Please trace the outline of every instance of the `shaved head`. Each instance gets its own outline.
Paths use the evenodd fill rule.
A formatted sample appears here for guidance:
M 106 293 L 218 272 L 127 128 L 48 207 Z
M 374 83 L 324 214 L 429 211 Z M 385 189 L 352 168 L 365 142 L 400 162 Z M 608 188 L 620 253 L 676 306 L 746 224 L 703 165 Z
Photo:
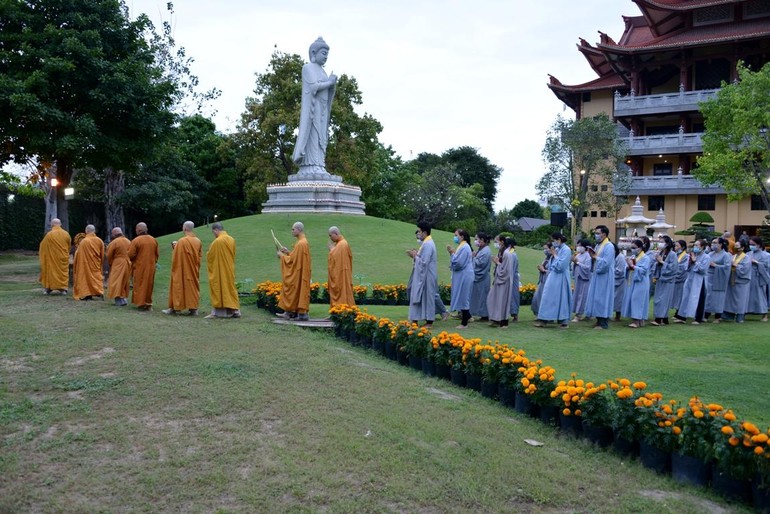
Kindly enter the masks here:
M 295 222 L 292 227 L 294 229 L 296 229 L 301 232 L 304 232 L 304 225 L 303 223 L 298 221 L 299 222 Z
M 183 231 L 188 232 L 193 230 L 194 228 L 194 223 L 191 221 L 185 221 L 183 225 Z
M 51 221 L 51 226 L 61 226 L 61 220 L 57 218 L 53 218 Z
M 120 227 L 114 227 L 111 232 L 111 234 L 113 238 L 118 237 L 123 235 L 122 230 Z
M 95 233 L 95 226 L 90 224 L 86 226 L 85 229 L 86 234 L 93 233 Z
M 334 226 L 331 226 L 328 231 L 330 235 L 334 234 L 335 235 L 340 235 L 341 233 L 338 227 Z
M 136 230 L 135 230 L 138 235 L 146 234 L 148 231 L 146 223 L 142 222 L 141 222 L 136 225 Z

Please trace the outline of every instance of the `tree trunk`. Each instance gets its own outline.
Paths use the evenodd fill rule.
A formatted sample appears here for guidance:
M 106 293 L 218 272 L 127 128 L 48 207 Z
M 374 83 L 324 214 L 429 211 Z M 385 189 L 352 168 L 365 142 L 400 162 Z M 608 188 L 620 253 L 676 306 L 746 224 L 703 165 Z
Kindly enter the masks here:
M 55 193 L 57 217 L 61 220 L 62 227 L 65 231 L 69 231 L 68 207 L 67 202 L 64 196 L 64 189 L 70 186 L 71 181 L 73 177 L 74 171 L 68 162 L 61 160 L 57 160 L 55 164 L 56 173 L 55 174 L 58 184 L 54 189 Z
M 125 177 L 122 171 L 111 168 L 106 168 L 104 178 L 105 210 L 106 230 L 109 232 L 112 228 L 119 227 L 123 229 L 125 234 L 125 222 L 124 211 L 120 200 L 125 188 Z

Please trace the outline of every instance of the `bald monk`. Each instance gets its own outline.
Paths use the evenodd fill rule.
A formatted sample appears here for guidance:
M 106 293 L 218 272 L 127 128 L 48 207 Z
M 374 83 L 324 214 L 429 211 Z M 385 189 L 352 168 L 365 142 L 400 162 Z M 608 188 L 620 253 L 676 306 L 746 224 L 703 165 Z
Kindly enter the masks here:
M 348 243 L 341 233 L 338 227 L 333 226 L 329 228 L 329 237 L 331 241 L 328 246 L 329 247 L 328 264 L 328 290 L 330 298 L 330 305 L 333 306 L 338 304 L 355 305 L 352 281 L 352 253 Z
M 103 296 L 103 276 L 104 244 L 102 240 L 96 236 L 94 225 L 86 225 L 85 236 L 79 243 L 75 252 L 73 267 L 73 297 L 77 300 L 92 300 L 94 296 Z
M 278 307 L 285 311 L 280 317 L 301 321 L 307 321 L 310 299 L 311 258 L 309 245 L 305 236 L 303 223 L 297 221 L 292 228 L 292 234 L 297 240 L 291 253 L 286 247 L 281 248 L 277 253 L 281 265 L 282 285 Z
M 111 232 L 111 241 L 107 247 L 107 261 L 110 267 L 108 282 L 108 297 L 113 299 L 116 306 L 126 306 L 128 303 L 129 286 L 131 274 L 131 262 L 128 255 L 130 245 L 130 241 L 125 237 L 120 227 L 114 227 Z
M 44 294 L 67 294 L 69 283 L 69 259 L 71 240 L 69 233 L 61 228 L 61 221 L 55 217 L 51 222 L 51 229 L 45 236 L 39 246 L 40 276 L 39 280 L 44 289 Z
M 146 223 L 141 222 L 136 225 L 136 236 L 130 243 L 128 255 L 132 262 L 133 274 L 133 285 L 132 302 L 141 311 L 151 311 L 155 272 L 159 254 L 158 244 L 154 237 L 149 236 Z
M 171 274 L 169 292 L 168 308 L 163 310 L 164 314 L 173 315 L 185 310 L 192 316 L 197 315 L 200 297 L 200 268 L 202 257 L 202 243 L 193 232 L 194 224 L 191 220 L 183 223 L 183 237 L 178 240 L 174 246 L 172 253 Z
M 241 318 L 239 299 L 235 283 L 235 262 L 236 246 L 235 241 L 224 229 L 222 223 L 216 222 L 211 225 L 215 238 L 212 242 L 207 253 L 207 266 L 212 312 L 203 319 L 224 318 Z

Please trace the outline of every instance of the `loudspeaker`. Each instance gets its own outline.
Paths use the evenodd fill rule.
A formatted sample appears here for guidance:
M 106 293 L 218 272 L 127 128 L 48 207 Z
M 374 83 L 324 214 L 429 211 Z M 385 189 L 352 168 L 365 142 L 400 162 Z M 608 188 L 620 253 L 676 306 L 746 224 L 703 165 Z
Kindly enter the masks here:
M 552 212 L 551 214 L 550 225 L 558 227 L 564 227 L 567 223 L 568 216 L 566 212 Z

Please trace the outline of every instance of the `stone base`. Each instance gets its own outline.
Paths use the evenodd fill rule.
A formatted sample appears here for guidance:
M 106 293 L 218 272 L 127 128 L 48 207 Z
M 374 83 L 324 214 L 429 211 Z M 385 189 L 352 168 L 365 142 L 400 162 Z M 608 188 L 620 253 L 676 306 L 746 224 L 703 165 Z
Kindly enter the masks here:
M 287 184 L 274 184 L 267 187 L 269 198 L 262 206 L 262 213 L 336 213 L 364 215 L 365 204 L 360 201 L 361 192 L 360 188 L 343 184 L 339 182 L 311 181 L 295 181 Z

